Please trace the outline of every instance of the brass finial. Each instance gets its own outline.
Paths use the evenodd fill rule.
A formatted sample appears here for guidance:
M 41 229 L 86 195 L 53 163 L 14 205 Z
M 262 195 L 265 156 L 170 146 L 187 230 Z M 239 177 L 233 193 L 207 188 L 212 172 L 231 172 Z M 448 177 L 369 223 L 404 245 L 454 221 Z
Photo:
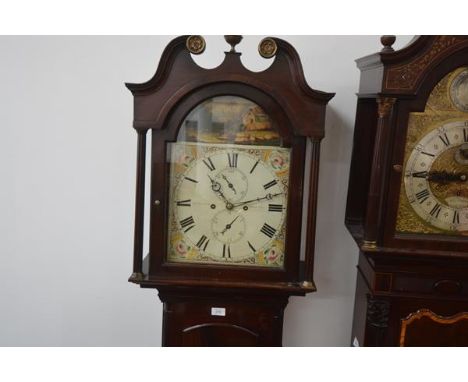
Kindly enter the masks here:
M 377 245 L 376 241 L 373 241 L 363 240 L 362 244 L 360 249 L 364 251 L 372 250 L 376 250 L 377 249 Z
M 232 53 L 236 52 L 235 47 L 237 45 L 242 41 L 243 37 L 242 35 L 224 35 L 225 40 L 230 46 L 231 44 L 231 48 L 230 52 Z
M 277 49 L 277 44 L 275 40 L 272 38 L 268 37 L 263 39 L 260 43 L 258 47 L 258 50 L 260 54 L 263 58 L 271 58 L 276 55 Z
M 139 272 L 134 272 L 136 273 L 132 273 L 132 274 L 128 280 L 130 282 L 137 283 L 143 280 L 145 276 L 143 273 Z
M 384 35 L 382 36 L 381 37 L 381 42 L 384 47 L 382 48 L 381 52 L 393 52 L 394 50 L 392 47 L 392 46 L 396 40 L 396 36 L 394 35 Z
M 203 53 L 206 47 L 206 45 L 205 41 L 203 37 L 199 35 L 192 35 L 187 38 L 186 42 L 186 46 L 189 51 L 193 54 L 197 55 Z

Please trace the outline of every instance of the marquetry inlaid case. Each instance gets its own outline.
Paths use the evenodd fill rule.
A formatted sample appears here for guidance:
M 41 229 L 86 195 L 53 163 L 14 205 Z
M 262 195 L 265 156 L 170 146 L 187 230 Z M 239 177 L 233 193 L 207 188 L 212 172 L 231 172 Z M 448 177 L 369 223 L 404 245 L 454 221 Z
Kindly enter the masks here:
M 361 71 L 346 214 L 346 225 L 359 248 L 359 254 L 352 343 L 361 346 L 468 346 L 468 38 L 464 36 L 424 36 L 416 38 L 406 47 L 398 51 L 393 51 L 394 36 L 383 36 L 381 40 L 384 46 L 381 52 L 356 60 Z

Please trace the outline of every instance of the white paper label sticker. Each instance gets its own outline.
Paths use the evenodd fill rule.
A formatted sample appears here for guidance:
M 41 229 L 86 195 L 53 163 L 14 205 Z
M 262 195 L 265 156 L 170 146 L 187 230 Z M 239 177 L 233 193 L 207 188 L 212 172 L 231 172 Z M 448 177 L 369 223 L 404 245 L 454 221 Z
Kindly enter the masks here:
M 225 316 L 226 314 L 226 310 L 225 308 L 213 307 L 211 309 L 211 315 L 214 316 Z
M 360 346 L 358 340 L 356 336 L 353 341 L 353 347 L 358 347 Z

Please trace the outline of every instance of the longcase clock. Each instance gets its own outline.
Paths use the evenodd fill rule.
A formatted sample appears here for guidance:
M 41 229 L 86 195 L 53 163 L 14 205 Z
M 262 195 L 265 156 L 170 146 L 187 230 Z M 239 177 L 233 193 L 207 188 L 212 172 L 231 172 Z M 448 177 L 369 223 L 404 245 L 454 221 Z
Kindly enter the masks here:
M 424 36 L 416 38 L 406 47 L 398 51 L 392 50 L 395 36 L 382 36 L 382 52 L 357 60 L 361 72 L 346 216 L 346 225 L 360 248 L 352 341 L 356 344 L 370 346 L 423 346 L 468 345 L 468 38 L 464 36 Z
M 282 344 L 283 312 L 290 295 L 303 295 L 316 290 L 313 280 L 313 263 L 320 141 L 323 137 L 326 105 L 333 95 L 313 90 L 306 84 L 298 55 L 291 45 L 277 38 L 266 38 L 260 42 L 259 51 L 262 56 L 273 61 L 269 68 L 259 73 L 250 72 L 242 64 L 236 46 L 243 37 L 233 35 L 224 37 L 231 47 L 220 67 L 213 69 L 200 68 L 191 57 L 204 52 L 205 42 L 202 36 L 181 36 L 172 41 L 164 51 L 157 72 L 151 80 L 142 84 L 126 84 L 134 96 L 134 127 L 138 134 L 138 148 L 134 261 L 133 273 L 129 280 L 145 288 L 156 288 L 164 305 L 163 328 L 163 346 L 277 346 Z M 149 253 L 143 258 L 143 241 L 146 135 L 151 129 L 151 195 L 149 235 Z M 303 215 L 307 219 L 306 236 L 301 235 Z M 305 249 L 301 262 L 301 242 Z M 306 200 L 307 209 L 301 208 Z

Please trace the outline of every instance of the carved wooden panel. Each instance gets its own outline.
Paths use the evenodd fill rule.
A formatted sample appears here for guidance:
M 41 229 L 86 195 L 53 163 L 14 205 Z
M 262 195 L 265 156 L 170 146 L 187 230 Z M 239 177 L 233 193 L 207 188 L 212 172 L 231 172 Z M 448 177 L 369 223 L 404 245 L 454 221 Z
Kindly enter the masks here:
M 448 50 L 456 50 L 461 45 L 466 45 L 467 41 L 464 36 L 437 36 L 436 40 L 429 48 L 426 54 L 417 56 L 413 61 L 405 62 L 400 65 L 394 67 L 390 67 L 386 73 L 385 80 L 385 88 L 389 90 L 394 89 L 413 89 L 419 81 L 421 76 L 427 68 L 437 62 L 440 57 L 445 55 Z
M 170 289 L 160 291 L 159 295 L 164 304 L 163 327 L 163 346 L 270 346 L 281 346 L 282 338 L 283 313 L 287 302 L 287 297 L 281 296 L 253 296 L 231 292 L 225 293 L 221 290 L 174 290 Z
M 401 320 L 400 342 L 400 346 L 468 346 L 468 312 L 464 312 L 448 317 L 439 316 L 430 310 L 426 309 L 421 309 Z

